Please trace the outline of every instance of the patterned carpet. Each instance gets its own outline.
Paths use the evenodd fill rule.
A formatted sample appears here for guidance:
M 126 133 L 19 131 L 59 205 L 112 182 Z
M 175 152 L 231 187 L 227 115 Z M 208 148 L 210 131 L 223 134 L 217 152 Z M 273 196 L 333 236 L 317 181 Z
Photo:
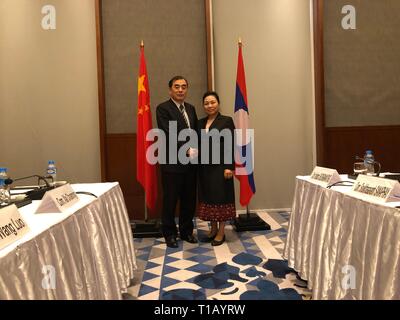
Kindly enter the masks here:
M 207 299 L 220 300 L 289 300 L 311 299 L 311 292 L 306 287 L 306 283 L 298 277 L 282 258 L 282 254 L 288 226 L 289 213 L 285 212 L 268 213 L 264 211 L 257 212 L 272 228 L 268 231 L 249 231 L 237 233 L 231 224 L 226 227 L 226 240 L 223 245 L 214 247 L 209 243 L 192 244 L 178 240 L 179 248 L 175 249 L 166 247 L 164 239 L 144 238 L 134 240 L 138 267 L 133 285 L 128 289 L 128 293 L 124 295 L 124 299 L 153 300 L 203 300 Z M 195 225 L 195 233 L 199 238 L 204 237 L 208 229 L 208 223 L 196 218 Z

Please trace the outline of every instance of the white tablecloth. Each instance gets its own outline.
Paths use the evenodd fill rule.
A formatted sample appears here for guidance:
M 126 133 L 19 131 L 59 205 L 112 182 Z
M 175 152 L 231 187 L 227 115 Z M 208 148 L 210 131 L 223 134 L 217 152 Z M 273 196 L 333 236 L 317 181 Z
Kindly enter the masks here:
M 80 201 L 74 205 L 66 213 L 34 214 L 40 201 L 35 201 L 30 205 L 19 209 L 24 219 L 28 224 L 31 230 L 23 238 L 4 248 L 0 252 L 0 299 L 121 299 L 121 293 L 125 291 L 133 277 L 133 272 L 136 267 L 132 233 L 122 193 L 118 183 L 100 183 L 98 184 L 77 184 L 72 186 L 75 191 L 87 191 L 97 195 L 97 199 L 93 196 L 78 194 Z
M 308 285 L 313 293 L 313 299 L 400 299 L 400 209 L 393 208 L 393 204 L 388 205 L 371 203 L 345 194 L 347 188 L 342 187 L 335 190 L 325 188 L 311 182 L 305 177 L 297 177 L 296 186 L 289 226 L 284 252 L 284 258 L 288 260 L 289 266 L 295 269 L 303 279 L 308 280 Z

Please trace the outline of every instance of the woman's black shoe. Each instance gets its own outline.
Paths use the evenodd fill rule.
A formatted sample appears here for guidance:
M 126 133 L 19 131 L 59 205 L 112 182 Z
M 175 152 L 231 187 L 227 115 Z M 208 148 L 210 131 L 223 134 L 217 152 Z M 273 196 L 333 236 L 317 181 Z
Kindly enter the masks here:
M 211 245 L 214 246 L 218 246 L 224 243 L 225 241 L 225 234 L 223 238 L 221 239 L 223 240 L 212 240 Z
M 216 233 L 215 235 L 203 237 L 200 239 L 198 239 L 202 242 L 208 243 L 213 241 L 216 236 Z

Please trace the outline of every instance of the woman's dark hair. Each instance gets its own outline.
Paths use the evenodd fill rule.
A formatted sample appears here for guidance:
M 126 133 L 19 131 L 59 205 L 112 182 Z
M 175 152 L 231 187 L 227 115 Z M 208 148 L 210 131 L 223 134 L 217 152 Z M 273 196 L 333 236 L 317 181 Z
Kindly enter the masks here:
M 214 96 L 219 104 L 220 102 L 220 100 L 218 95 L 217 92 L 213 91 L 206 91 L 208 92 L 204 93 L 202 102 L 203 101 L 204 103 L 204 99 L 208 96 Z

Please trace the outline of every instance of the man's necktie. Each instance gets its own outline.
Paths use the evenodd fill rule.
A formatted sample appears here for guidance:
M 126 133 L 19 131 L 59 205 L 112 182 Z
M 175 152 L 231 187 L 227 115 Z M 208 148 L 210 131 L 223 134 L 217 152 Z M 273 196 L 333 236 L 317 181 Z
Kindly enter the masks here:
M 186 124 L 189 129 L 190 127 L 190 126 L 187 118 L 185 114 L 185 109 L 184 105 L 180 105 L 179 108 L 181 112 Z

